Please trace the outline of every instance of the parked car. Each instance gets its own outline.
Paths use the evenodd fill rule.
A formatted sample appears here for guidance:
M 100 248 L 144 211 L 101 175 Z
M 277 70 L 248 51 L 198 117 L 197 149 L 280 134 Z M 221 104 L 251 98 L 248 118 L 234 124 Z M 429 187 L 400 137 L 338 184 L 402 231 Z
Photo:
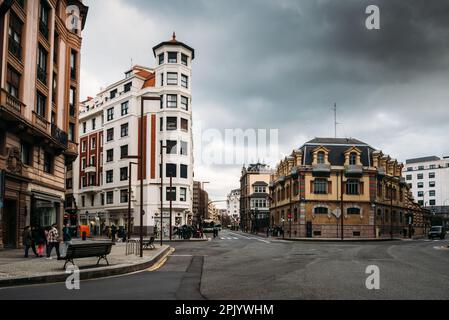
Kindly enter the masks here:
M 446 232 L 444 227 L 442 226 L 432 226 L 428 234 L 428 238 L 431 239 L 437 238 L 444 239 L 446 235 Z

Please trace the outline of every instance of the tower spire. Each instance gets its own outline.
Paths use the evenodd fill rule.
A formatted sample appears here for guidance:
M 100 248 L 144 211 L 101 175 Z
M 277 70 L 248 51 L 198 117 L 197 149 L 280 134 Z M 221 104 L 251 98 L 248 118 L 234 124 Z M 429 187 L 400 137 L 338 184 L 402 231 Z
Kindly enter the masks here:
M 176 34 L 174 30 L 172 36 L 172 41 L 176 41 Z

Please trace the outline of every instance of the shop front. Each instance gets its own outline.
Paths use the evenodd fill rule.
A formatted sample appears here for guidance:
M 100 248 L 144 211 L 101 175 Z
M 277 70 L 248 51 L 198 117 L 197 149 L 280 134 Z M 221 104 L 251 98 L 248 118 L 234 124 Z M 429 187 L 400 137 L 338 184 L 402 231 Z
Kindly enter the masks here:
M 56 224 L 60 227 L 62 227 L 61 210 L 62 206 L 61 205 L 63 199 L 50 195 L 42 193 L 36 192 L 32 192 L 31 199 L 30 225 L 35 226 L 46 228 L 52 226 L 50 225 Z

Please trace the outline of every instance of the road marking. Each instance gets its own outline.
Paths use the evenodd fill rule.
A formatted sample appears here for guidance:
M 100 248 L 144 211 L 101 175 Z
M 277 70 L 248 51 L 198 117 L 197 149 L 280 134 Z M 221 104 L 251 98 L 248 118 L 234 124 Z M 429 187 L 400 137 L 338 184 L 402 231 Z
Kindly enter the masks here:
M 148 272 L 153 272 L 161 268 L 166 262 L 168 258 L 175 250 L 174 248 L 171 248 L 167 254 L 165 254 L 163 258 L 158 262 L 154 265 L 147 269 Z
M 257 238 L 253 238 L 255 237 L 249 239 L 252 239 L 266 243 L 270 244 L 268 243 L 271 243 L 269 241 Z
M 238 236 L 245 239 L 252 239 L 250 237 L 242 236 L 244 235 L 236 234 L 231 232 L 227 232 L 230 234 L 234 236 Z

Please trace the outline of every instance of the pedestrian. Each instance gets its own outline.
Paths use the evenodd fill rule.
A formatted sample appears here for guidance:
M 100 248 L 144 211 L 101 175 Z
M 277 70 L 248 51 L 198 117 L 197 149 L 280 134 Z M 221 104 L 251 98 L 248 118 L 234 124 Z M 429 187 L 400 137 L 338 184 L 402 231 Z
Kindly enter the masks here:
M 61 256 L 66 256 L 69 245 L 73 244 L 72 243 L 72 237 L 70 227 L 68 223 L 63 229 L 62 231 L 63 237 L 63 244 L 61 252 Z
M 32 247 L 33 253 L 37 256 L 38 256 L 36 250 L 34 246 L 32 246 L 32 237 L 31 230 L 29 226 L 26 226 L 23 231 L 22 235 L 23 245 L 25 250 L 25 254 L 24 257 L 28 259 L 28 255 L 30 247 Z
M 37 245 L 37 252 L 39 257 L 43 257 L 44 251 L 44 247 L 46 243 L 45 231 L 44 230 L 41 226 L 37 226 L 34 231 L 33 237 L 35 242 Z
M 267 239 L 269 237 L 270 231 L 270 227 L 267 227 L 266 231 Z
M 53 224 L 48 231 L 47 238 L 47 259 L 52 259 L 51 255 L 53 248 L 55 248 L 58 260 L 60 259 L 59 240 L 59 234 L 57 229 L 56 228 L 57 224 Z
M 117 229 L 115 225 L 113 224 L 111 228 L 112 242 L 115 242 L 116 235 L 117 233 Z

